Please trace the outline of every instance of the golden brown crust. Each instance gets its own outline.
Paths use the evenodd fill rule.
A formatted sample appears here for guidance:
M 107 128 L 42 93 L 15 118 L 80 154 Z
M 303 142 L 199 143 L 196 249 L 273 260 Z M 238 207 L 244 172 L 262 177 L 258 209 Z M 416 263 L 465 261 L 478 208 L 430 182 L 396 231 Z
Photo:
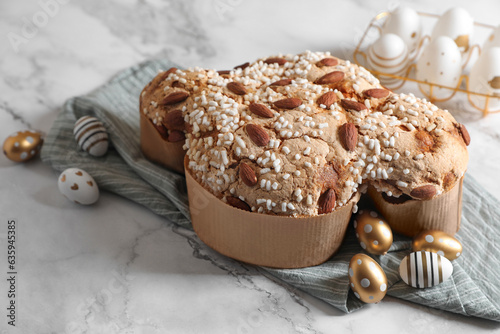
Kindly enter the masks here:
M 451 188 L 465 172 L 468 156 L 465 143 L 470 140 L 466 131 L 448 112 L 412 95 L 398 94 L 385 90 L 369 72 L 362 68 L 324 53 L 308 53 L 271 57 L 223 73 L 204 69 L 172 70 L 168 75 L 162 72 L 141 93 L 141 110 L 168 138 L 173 131 L 179 131 L 181 114 L 185 123 L 186 142 L 185 146 L 189 160 L 188 166 L 194 178 L 216 196 L 226 201 L 229 196 L 246 203 L 251 211 L 294 216 L 312 216 L 334 207 L 344 206 L 362 184 L 369 183 L 392 198 L 405 195 L 421 199 L 430 199 Z M 243 175 L 240 165 L 245 164 Z

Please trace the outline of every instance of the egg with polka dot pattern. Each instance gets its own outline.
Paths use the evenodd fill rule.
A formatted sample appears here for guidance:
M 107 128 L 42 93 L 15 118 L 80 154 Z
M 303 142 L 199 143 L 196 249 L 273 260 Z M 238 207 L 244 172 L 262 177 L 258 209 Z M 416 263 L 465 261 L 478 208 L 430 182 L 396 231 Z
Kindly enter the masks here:
M 366 303 L 376 303 L 380 301 L 385 297 L 387 290 L 387 278 L 383 270 L 378 263 L 369 256 L 365 254 L 360 253 L 353 256 L 349 264 L 348 273 L 350 287 L 356 297 Z
M 38 154 L 43 143 L 42 135 L 38 131 L 27 130 L 14 133 L 6 138 L 3 145 L 3 151 L 7 158 L 13 161 L 18 162 L 25 162 L 33 158 Z
M 361 247 L 369 253 L 379 255 L 385 255 L 393 243 L 393 236 L 392 231 L 389 225 L 381 215 L 374 211 L 366 210 L 361 210 L 359 214 L 355 218 L 353 222 L 357 238 L 360 243 Z
M 453 90 L 436 86 L 432 86 L 432 92 L 430 83 L 453 88 L 456 88 L 459 82 L 462 73 L 461 54 L 457 45 L 450 37 L 444 36 L 439 36 L 426 46 L 422 54 L 417 61 L 416 70 L 416 79 L 424 82 L 427 84 L 419 84 L 420 89 L 428 98 L 440 100 L 450 98 L 454 92 Z
M 99 190 L 97 184 L 91 175 L 79 168 L 68 168 L 61 173 L 58 180 L 58 187 L 61 193 L 67 197 L 71 201 L 78 204 L 87 205 L 95 203 L 99 197 Z
M 445 257 L 451 261 L 459 257 L 462 253 L 462 246 L 460 242 L 452 236 L 442 231 L 436 230 L 427 230 L 423 231 L 414 237 L 413 241 L 412 246 L 413 251 L 426 251 L 433 252 Z

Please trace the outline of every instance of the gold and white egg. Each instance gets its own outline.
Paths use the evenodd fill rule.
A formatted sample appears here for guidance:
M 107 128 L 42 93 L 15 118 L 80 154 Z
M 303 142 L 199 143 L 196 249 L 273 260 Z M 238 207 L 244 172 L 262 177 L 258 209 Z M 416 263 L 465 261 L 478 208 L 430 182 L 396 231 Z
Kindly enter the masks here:
M 409 63 L 409 52 L 406 44 L 401 37 L 392 33 L 388 33 L 380 36 L 369 48 L 367 55 L 367 65 L 372 70 L 393 75 L 404 76 Z M 401 79 L 385 76 L 379 73 L 378 77 L 381 83 L 388 88 L 394 87 L 401 83 Z
M 455 42 L 449 36 L 439 36 L 431 41 L 425 48 L 422 54 L 417 61 L 416 70 L 416 79 L 424 82 L 428 84 L 419 84 L 420 90 L 429 98 L 442 100 L 450 98 L 454 93 L 453 89 L 457 87 L 461 76 L 462 69 L 460 52 Z M 451 89 L 428 85 L 431 83 L 451 88 Z
M 490 35 L 483 45 L 482 51 L 483 53 L 487 50 L 492 47 L 500 47 L 500 24 Z
M 422 31 L 422 23 L 419 14 L 412 8 L 402 6 L 397 8 L 389 14 L 381 29 L 382 34 L 387 34 L 391 33 L 400 37 L 408 47 L 409 53 L 413 53 L 418 47 Z
M 476 106 L 482 109 L 486 109 L 489 111 L 495 111 L 500 109 L 500 47 L 490 47 L 483 51 L 478 60 L 472 67 L 469 76 L 469 91 L 483 94 L 492 95 L 487 101 L 486 97 L 472 94 L 470 96 L 471 99 Z
M 91 175 L 79 168 L 68 168 L 61 173 L 58 180 L 58 187 L 61 193 L 67 197 L 71 201 L 78 204 L 87 205 L 95 203 L 99 197 L 99 190 L 97 184 Z
M 455 42 L 461 53 L 467 52 L 470 48 L 474 29 L 474 20 L 466 10 L 462 8 L 456 7 L 448 10 L 439 18 L 434 28 L 431 36 L 431 40 L 434 40 L 441 36 L 446 36 L 450 38 Z
M 12 134 L 6 138 L 3 144 L 3 151 L 6 157 L 11 160 L 17 162 L 25 162 L 30 160 L 36 156 L 39 152 L 43 143 L 43 139 L 41 133 L 36 131 L 30 130 L 26 130 Z
M 109 143 L 107 130 L 106 129 L 101 121 L 95 117 L 89 116 L 83 116 L 76 121 L 74 127 L 73 132 L 76 141 L 82 150 L 87 152 L 91 155 L 97 157 L 103 156 L 107 152 Z
M 387 290 L 387 278 L 383 270 L 378 263 L 369 256 L 361 253 L 360 253 L 353 256 L 350 261 L 348 269 L 348 274 L 350 287 L 356 297 L 366 303 L 376 303 L 382 300 L 386 294 Z
M 447 280 L 453 274 L 453 264 L 445 257 L 433 252 L 423 251 L 418 251 L 408 254 L 401 262 L 399 268 L 399 275 L 406 284 L 416 288 L 426 288 L 435 286 Z

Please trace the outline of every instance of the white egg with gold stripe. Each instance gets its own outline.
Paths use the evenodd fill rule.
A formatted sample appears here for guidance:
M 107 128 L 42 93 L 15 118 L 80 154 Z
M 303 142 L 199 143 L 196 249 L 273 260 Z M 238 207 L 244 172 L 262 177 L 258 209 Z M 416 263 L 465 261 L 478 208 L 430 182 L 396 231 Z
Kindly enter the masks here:
M 79 147 L 93 156 L 98 157 L 103 156 L 107 152 L 109 143 L 108 142 L 108 134 L 106 129 L 101 121 L 95 117 L 89 116 L 84 116 L 76 121 L 73 131 L 74 135 Z
M 436 253 L 425 251 L 418 251 L 416 252 L 412 252 L 403 259 L 399 267 L 399 272 L 402 279 L 405 283 L 413 287 L 419 288 L 423 288 L 435 286 L 447 280 L 453 274 L 453 265 L 448 259 Z

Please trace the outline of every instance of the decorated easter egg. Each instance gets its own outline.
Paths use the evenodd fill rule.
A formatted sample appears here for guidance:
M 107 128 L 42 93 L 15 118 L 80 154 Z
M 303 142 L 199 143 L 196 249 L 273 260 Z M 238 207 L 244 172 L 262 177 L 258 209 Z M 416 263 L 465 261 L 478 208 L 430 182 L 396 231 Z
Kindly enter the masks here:
M 407 7 L 399 7 L 390 13 L 382 28 L 382 34 L 386 34 L 391 33 L 399 36 L 404 41 L 408 48 L 410 53 L 417 49 L 420 38 L 422 29 L 420 16 L 418 14 L 414 9 Z
M 357 237 L 360 244 L 363 249 L 372 254 L 382 255 L 387 253 L 388 250 L 392 244 L 393 240 L 393 236 L 391 228 L 384 218 L 374 211 L 365 210 L 356 216 L 353 222 Z
M 7 158 L 13 161 L 18 162 L 24 162 L 30 160 L 38 154 L 43 143 L 42 135 L 38 132 L 30 130 L 27 130 L 14 133 L 5 139 L 3 146 L 3 151 Z
M 456 7 L 450 9 L 441 16 L 434 27 L 432 34 L 431 39 L 434 40 L 441 36 L 445 36 L 449 37 L 454 41 L 461 52 L 465 52 L 468 51 L 472 37 L 474 25 L 474 20 L 465 9 Z
M 486 109 L 490 111 L 495 111 L 500 109 L 500 47 L 490 47 L 481 54 L 478 60 L 473 66 L 469 75 L 469 90 L 473 92 L 496 96 L 489 99 L 487 104 L 486 102 L 486 96 L 470 95 L 471 99 L 476 106 L 482 109 Z
M 492 47 L 500 47 L 500 24 L 490 35 L 483 45 L 483 53 Z
M 78 204 L 89 205 L 95 203 L 99 197 L 99 191 L 96 181 L 85 171 L 78 168 L 68 168 L 61 173 L 58 180 L 58 187 L 61 193 L 66 196 L 69 200 Z
M 393 75 L 404 76 L 409 61 L 408 54 L 408 48 L 403 40 L 397 35 L 389 33 L 383 35 L 370 46 L 367 56 L 368 67 L 373 70 Z M 393 87 L 402 81 L 399 79 L 379 74 L 378 77 L 382 84 L 388 87 Z
M 74 135 L 79 147 L 93 156 L 98 157 L 102 156 L 108 151 L 108 133 L 102 122 L 95 117 L 89 116 L 84 116 L 76 121 L 73 131 Z
M 349 264 L 348 273 L 350 286 L 355 296 L 362 301 L 366 303 L 376 303 L 383 299 L 387 291 L 387 278 L 383 270 L 378 263 L 369 256 L 361 253 L 353 256 Z
M 423 231 L 414 237 L 412 245 L 412 251 L 424 251 L 433 252 L 445 257 L 451 261 L 457 258 L 461 255 L 462 251 L 462 246 L 460 242 L 452 236 L 442 231 L 436 230 L 427 230 Z
M 423 288 L 435 286 L 447 280 L 452 274 L 453 270 L 453 266 L 447 258 L 436 253 L 425 251 L 418 251 L 408 254 L 401 262 L 399 269 L 399 273 L 403 281 L 410 286 L 418 288 Z
M 457 46 L 453 40 L 446 36 L 439 36 L 428 44 L 424 50 L 417 63 L 416 74 L 416 79 L 429 83 L 438 84 L 443 86 L 455 88 L 459 81 L 462 69 L 460 52 Z M 437 99 L 444 99 L 448 98 L 453 94 L 453 90 L 434 86 L 432 92 L 430 86 L 426 84 L 420 84 L 420 88 L 427 97 Z

